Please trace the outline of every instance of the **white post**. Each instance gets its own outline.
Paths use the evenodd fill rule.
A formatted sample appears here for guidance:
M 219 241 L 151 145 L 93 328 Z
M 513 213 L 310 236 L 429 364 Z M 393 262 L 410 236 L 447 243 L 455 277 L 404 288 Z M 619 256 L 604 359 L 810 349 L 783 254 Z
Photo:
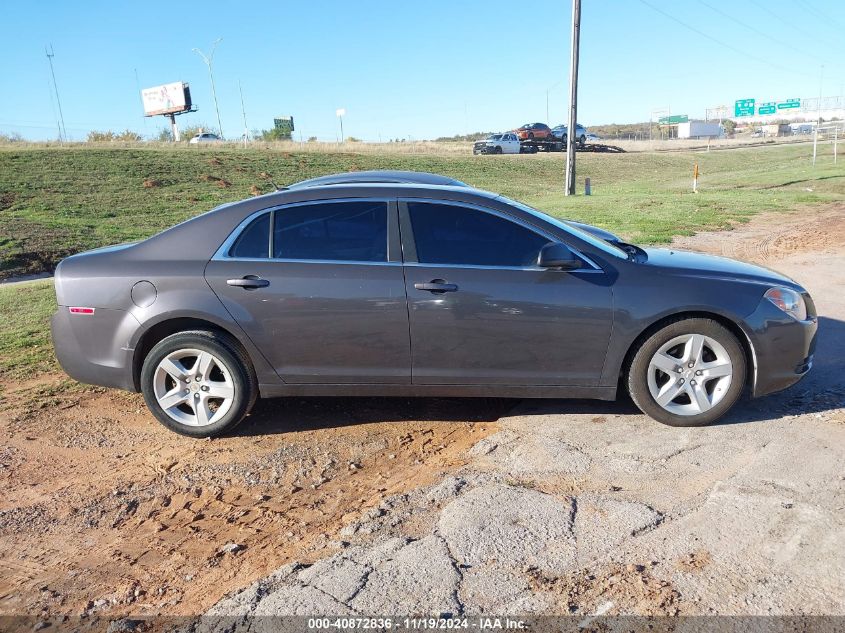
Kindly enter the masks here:
M 180 136 L 177 124 L 176 123 L 176 119 L 174 114 L 168 115 L 170 120 L 171 126 L 172 135 L 174 142 L 180 142 Z
M 838 126 L 834 128 L 834 164 L 838 163 L 837 162 L 837 154 L 838 134 Z
M 814 134 L 813 147 L 813 155 L 812 164 L 815 168 L 817 152 L 818 130 L 818 123 L 815 128 Z

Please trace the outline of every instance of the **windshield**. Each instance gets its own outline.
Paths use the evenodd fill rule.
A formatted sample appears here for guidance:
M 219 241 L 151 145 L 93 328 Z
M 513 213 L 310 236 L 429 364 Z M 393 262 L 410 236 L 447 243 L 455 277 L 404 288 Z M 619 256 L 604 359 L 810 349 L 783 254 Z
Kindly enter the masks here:
M 503 139 L 501 134 L 492 134 L 487 137 L 487 140 L 491 140 L 495 141 Z
M 559 228 L 567 232 L 575 235 L 580 239 L 608 254 L 619 258 L 628 259 L 628 254 L 625 250 L 597 237 L 596 236 L 574 226 L 565 223 L 553 217 L 523 203 L 512 200 L 504 196 L 499 196 L 498 199 L 503 202 L 511 205 Z

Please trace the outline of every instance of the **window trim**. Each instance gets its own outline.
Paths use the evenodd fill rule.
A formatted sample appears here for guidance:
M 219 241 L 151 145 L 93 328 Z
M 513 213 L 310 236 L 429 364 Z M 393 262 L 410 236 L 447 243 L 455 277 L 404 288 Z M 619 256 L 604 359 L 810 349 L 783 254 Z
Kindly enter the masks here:
M 210 259 L 217 261 L 274 262 L 285 263 L 299 263 L 392 266 L 402 266 L 396 199 L 391 197 L 363 197 L 361 198 L 342 198 L 320 199 L 289 203 L 261 209 L 250 214 L 236 226 Z M 295 207 L 350 202 L 381 202 L 386 204 L 387 234 L 387 260 L 378 262 L 354 260 L 278 258 L 273 257 L 276 212 Z M 271 215 L 268 242 L 268 257 L 260 258 L 237 257 L 229 255 L 231 248 L 245 229 L 255 220 L 265 213 Z
M 447 268 L 461 268 L 485 270 L 497 270 L 550 271 L 550 269 L 535 266 L 513 266 L 469 264 L 450 264 L 420 263 L 416 250 L 416 239 L 413 233 L 408 206 L 409 202 L 425 203 L 455 206 L 467 208 L 490 214 L 504 220 L 509 221 L 546 239 L 550 242 L 563 243 L 580 259 L 588 266 L 564 272 L 571 273 L 604 273 L 603 269 L 591 258 L 578 249 L 562 241 L 559 236 L 550 231 L 537 226 L 511 214 L 470 202 L 430 198 L 400 197 L 398 201 L 399 205 L 399 220 L 405 266 L 416 267 Z

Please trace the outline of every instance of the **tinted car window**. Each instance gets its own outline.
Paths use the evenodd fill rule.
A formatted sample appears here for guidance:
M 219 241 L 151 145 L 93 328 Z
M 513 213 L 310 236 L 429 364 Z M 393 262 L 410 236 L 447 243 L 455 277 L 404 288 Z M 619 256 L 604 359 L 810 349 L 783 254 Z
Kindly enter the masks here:
M 462 206 L 432 203 L 409 202 L 408 206 L 419 263 L 437 264 L 508 266 L 529 266 L 536 263 L 540 249 L 551 240 L 513 222 L 483 211 Z
M 270 218 L 270 213 L 265 213 L 247 226 L 238 237 L 230 249 L 228 256 L 242 258 L 268 258 L 269 252 Z
M 274 257 L 287 259 L 383 262 L 387 260 L 387 206 L 385 202 L 375 201 L 324 203 L 296 206 L 275 212 L 274 243 Z

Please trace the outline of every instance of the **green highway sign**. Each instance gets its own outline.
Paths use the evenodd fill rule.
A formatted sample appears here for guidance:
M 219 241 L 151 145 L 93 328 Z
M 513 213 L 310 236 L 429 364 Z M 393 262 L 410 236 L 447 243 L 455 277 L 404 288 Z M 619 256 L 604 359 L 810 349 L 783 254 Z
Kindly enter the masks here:
M 790 99 L 783 102 L 777 103 L 777 109 L 779 110 L 800 108 L 801 104 L 799 99 Z
M 775 114 L 777 108 L 775 102 L 769 102 L 767 103 L 763 103 L 759 104 L 758 111 L 758 115 L 764 115 Z
M 755 114 L 755 99 L 742 99 L 735 102 L 735 117 L 752 116 Z
M 671 125 L 688 122 L 688 115 L 673 115 L 671 116 L 660 117 L 658 121 L 658 125 Z

